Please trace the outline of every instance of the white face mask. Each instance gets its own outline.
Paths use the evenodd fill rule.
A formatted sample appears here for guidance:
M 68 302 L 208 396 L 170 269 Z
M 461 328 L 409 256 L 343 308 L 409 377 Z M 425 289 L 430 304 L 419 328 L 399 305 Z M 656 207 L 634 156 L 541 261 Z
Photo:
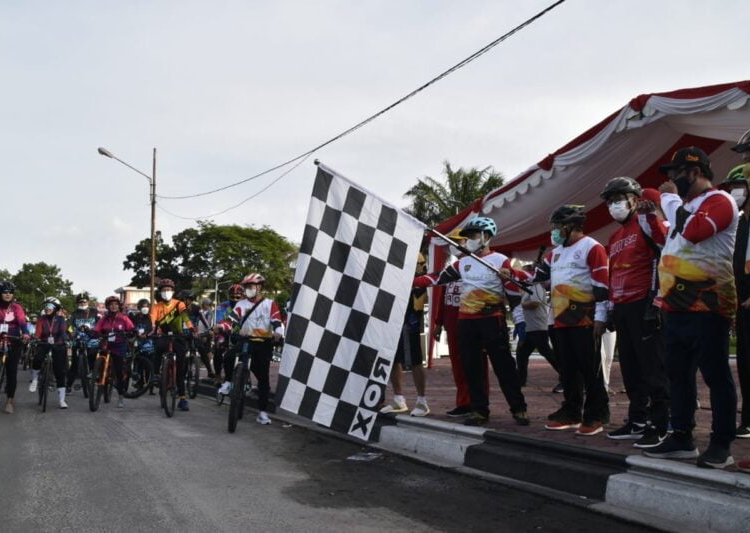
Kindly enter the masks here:
M 245 293 L 248 298 L 253 298 L 255 297 L 257 293 L 257 289 L 253 288 L 251 289 L 247 289 L 246 288 Z
M 164 301 L 169 301 L 171 300 L 173 295 L 173 291 L 163 291 L 159 293 L 161 297 Z
M 140 312 L 144 315 L 150 314 L 149 313 L 149 308 L 147 307 L 142 307 L 140 310 Z
M 484 244 L 483 239 L 480 237 L 476 239 L 467 239 L 465 244 L 465 248 L 467 248 L 470 252 L 474 253 L 478 251 L 482 248 Z
M 743 188 L 735 188 L 730 191 L 731 196 L 735 201 L 738 207 L 741 208 L 744 204 L 747 198 L 747 191 Z
M 89 307 L 88 306 L 87 304 L 80 304 L 79 306 L 78 304 L 78 309 L 81 310 L 85 310 Z
M 630 213 L 630 208 L 629 204 L 627 200 L 623 200 L 618 202 L 614 202 L 608 205 L 609 212 L 613 219 L 619 222 L 623 221 L 627 218 Z

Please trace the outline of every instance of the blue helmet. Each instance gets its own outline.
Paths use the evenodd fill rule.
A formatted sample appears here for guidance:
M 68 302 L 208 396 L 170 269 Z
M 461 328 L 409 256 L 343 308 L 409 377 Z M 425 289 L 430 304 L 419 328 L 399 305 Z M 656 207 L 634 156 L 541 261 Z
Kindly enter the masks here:
M 477 216 L 470 219 L 461 230 L 460 234 L 463 236 L 470 232 L 476 231 L 487 232 L 493 237 L 497 235 L 497 224 L 490 218 Z

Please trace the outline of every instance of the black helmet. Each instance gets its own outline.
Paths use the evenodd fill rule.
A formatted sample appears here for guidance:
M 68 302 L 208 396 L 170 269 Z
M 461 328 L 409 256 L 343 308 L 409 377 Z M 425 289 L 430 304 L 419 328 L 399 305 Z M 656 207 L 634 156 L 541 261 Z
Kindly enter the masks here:
M 176 298 L 179 300 L 184 300 L 186 299 L 195 300 L 196 296 L 194 292 L 190 290 L 186 289 L 180 290 L 177 294 Z
M 637 196 L 642 196 L 642 187 L 633 178 L 627 177 L 615 177 L 608 182 L 600 195 L 602 199 L 606 200 L 611 196 L 615 194 L 633 194 Z
M 149 300 L 145 299 L 140 299 L 137 303 L 137 307 L 140 308 L 144 307 L 145 306 L 149 306 L 150 304 Z
M 583 225 L 586 218 L 586 214 L 583 210 L 584 206 L 576 205 L 564 205 L 559 207 L 551 214 L 549 222 L 553 224 L 557 223 L 562 224 L 572 224 Z
M 89 300 L 89 296 L 88 293 L 84 292 L 77 295 L 76 295 L 75 299 L 76 303 L 77 303 L 81 301 L 87 301 Z
M 13 283 L 10 281 L 7 280 L 0 282 L 0 293 L 14 293 L 15 291 L 15 287 Z

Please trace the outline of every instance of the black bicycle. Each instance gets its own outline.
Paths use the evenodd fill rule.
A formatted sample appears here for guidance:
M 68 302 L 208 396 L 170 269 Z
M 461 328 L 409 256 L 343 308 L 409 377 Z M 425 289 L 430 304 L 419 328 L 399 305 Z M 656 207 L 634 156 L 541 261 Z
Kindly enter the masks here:
M 190 399 L 193 399 L 197 396 L 198 390 L 200 371 L 200 358 L 195 345 L 195 339 L 191 337 L 188 340 L 188 351 L 186 355 L 186 391 Z
M 178 393 L 177 382 L 177 355 L 173 346 L 174 339 L 179 338 L 185 338 L 185 335 L 177 335 L 170 333 L 163 336 L 169 339 L 168 347 L 162 356 L 161 365 L 160 394 L 161 405 L 164 410 L 167 417 L 172 417 L 174 413 L 177 402 Z
M 242 419 L 244 411 L 245 400 L 250 389 L 250 378 L 249 361 L 250 357 L 249 350 L 252 337 L 247 337 L 243 339 L 242 347 L 237 354 L 232 374 L 232 385 L 229 395 L 230 401 L 228 421 L 228 431 L 233 434 L 236 429 L 238 421 Z
M 41 412 L 46 412 L 48 395 L 51 384 L 51 380 L 53 372 L 53 364 L 52 349 L 53 345 L 47 342 L 38 341 L 36 345 L 46 347 L 46 353 L 42 362 L 37 384 L 38 400 L 38 404 L 41 408 Z
M 152 341 L 135 338 L 130 345 L 130 349 L 126 357 L 124 367 L 124 379 L 125 391 L 124 396 L 131 399 L 139 397 L 148 391 L 154 375 L 153 365 L 150 358 L 142 353 L 144 346 L 153 346 Z
M 78 377 L 83 391 L 84 398 L 88 398 L 90 385 L 88 355 L 88 346 L 89 336 L 82 332 L 78 332 L 75 337 L 73 353 L 73 357 L 76 361 Z

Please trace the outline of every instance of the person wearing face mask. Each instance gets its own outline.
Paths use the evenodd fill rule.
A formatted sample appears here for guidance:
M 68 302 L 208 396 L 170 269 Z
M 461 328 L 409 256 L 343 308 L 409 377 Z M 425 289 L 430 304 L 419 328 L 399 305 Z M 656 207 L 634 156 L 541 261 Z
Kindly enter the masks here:
M 458 320 L 459 341 L 464 373 L 468 382 L 471 410 L 470 416 L 463 424 L 470 426 L 481 426 L 487 423 L 490 412 L 486 386 L 487 378 L 485 360 L 488 355 L 515 422 L 520 425 L 529 425 L 530 421 L 524 396 L 521 389 L 517 367 L 510 350 L 509 336 L 505 317 L 507 301 L 513 306 L 520 304 L 520 289 L 512 281 L 511 276 L 522 281 L 529 277 L 524 271 L 512 269 L 508 256 L 489 250 L 489 242 L 497 233 L 497 226 L 492 219 L 485 217 L 472 217 L 462 229 L 460 234 L 467 239 L 465 247 L 500 271 L 503 277 L 471 256 L 462 257 L 446 267 L 439 273 L 423 275 L 415 278 L 413 286 L 423 288 L 462 280 Z
M 150 317 L 154 326 L 154 333 L 160 336 L 155 340 L 154 373 L 159 375 L 162 355 L 168 350 L 171 339 L 172 347 L 177 356 L 177 386 L 179 397 L 178 408 L 184 411 L 189 411 L 189 404 L 185 394 L 186 357 L 187 343 L 183 335 L 192 333 L 194 327 L 189 318 L 185 303 L 175 298 L 175 284 L 171 279 L 163 278 L 159 281 L 157 288 L 159 299 L 151 308 Z M 176 336 L 170 339 L 165 336 L 171 333 Z
M 14 301 L 15 285 L 7 280 L 0 283 L 0 334 L 7 335 L 14 338 L 9 339 L 9 344 L 6 365 L 6 386 L 5 390 L 7 397 L 5 408 L 5 412 L 11 415 L 14 411 L 14 399 L 17 383 L 17 375 L 18 363 L 23 351 L 23 344 L 29 340 L 25 311 L 19 303 Z
M 68 339 L 67 324 L 64 317 L 57 315 L 62 306 L 60 300 L 54 297 L 46 297 L 43 303 L 43 316 L 38 319 L 35 333 L 36 337 L 40 342 L 37 347 L 32 363 L 32 380 L 29 387 L 30 392 L 36 392 L 42 363 L 50 347 L 52 347 L 53 371 L 57 386 L 59 405 L 59 409 L 67 409 L 66 395 L 67 348 L 66 343 Z
M 124 408 L 125 383 L 123 377 L 124 358 L 127 351 L 127 335 L 134 330 L 134 325 L 128 316 L 120 311 L 121 307 L 121 302 L 118 296 L 108 296 L 105 301 L 106 312 L 97 323 L 92 332 L 95 336 L 106 339 L 108 349 L 112 355 L 112 362 L 118 395 L 117 408 Z
M 91 338 L 90 334 L 99 318 L 95 308 L 89 306 L 89 296 L 86 292 L 76 295 L 76 308 L 70 315 L 68 319 L 68 331 L 72 338 L 74 343 L 74 353 L 79 346 L 87 352 L 89 368 L 92 368 L 99 346 L 99 338 Z M 79 376 L 79 367 L 78 356 L 71 357 L 71 364 L 67 374 L 66 393 L 70 394 L 75 381 Z
M 239 284 L 232 284 L 227 291 L 228 300 L 220 303 L 215 308 L 214 329 L 216 335 L 215 338 L 213 360 L 214 371 L 217 389 L 222 386 L 222 372 L 224 368 L 224 356 L 229 348 L 230 340 L 230 335 L 222 329 L 215 327 L 215 325 L 225 320 L 229 314 L 233 311 L 235 304 L 245 297 L 244 288 Z M 224 381 L 231 381 L 231 376 L 225 376 Z
M 209 379 L 214 379 L 215 375 L 212 369 L 209 357 L 210 342 L 210 338 L 213 334 L 214 318 L 213 302 L 207 298 L 203 298 L 201 302 L 200 306 L 195 305 L 191 310 L 190 316 L 191 320 L 196 327 L 196 332 L 197 336 L 194 340 L 196 350 L 199 354 L 201 361 L 206 368 Z
M 435 323 L 435 338 L 439 340 L 443 328 L 447 338 L 451 368 L 456 388 L 456 394 L 455 407 L 446 413 L 450 417 L 463 417 L 471 414 L 470 398 L 468 384 L 463 369 L 458 332 L 458 320 L 462 283 L 460 279 L 434 288 L 434 301 L 439 303 Z M 465 238 L 461 236 L 461 228 L 458 228 L 448 235 L 450 239 L 462 246 L 465 244 Z M 464 255 L 451 244 L 449 248 L 452 258 L 451 263 Z M 487 366 L 487 359 L 483 358 L 484 375 L 488 377 Z M 489 378 L 485 382 L 485 388 L 489 398 Z
M 153 340 L 149 338 L 153 330 L 153 325 L 150 315 L 150 304 L 148 299 L 140 299 L 136 305 L 136 309 L 128 315 L 134 326 L 134 330 L 137 337 L 139 354 L 147 358 L 154 364 L 153 356 L 154 352 L 154 345 Z M 149 393 L 154 394 L 152 386 Z
M 608 245 L 610 270 L 609 295 L 612 306 L 612 316 L 617 336 L 617 348 L 622 376 L 629 402 L 628 419 L 623 426 L 608 433 L 608 438 L 616 440 L 635 440 L 634 447 L 645 449 L 659 445 L 667 436 L 669 413 L 669 386 L 666 374 L 660 331 L 650 331 L 644 317 L 652 306 L 658 282 L 657 264 L 667 231 L 664 221 L 656 212 L 656 202 L 660 201 L 659 192 L 652 189 L 647 192 L 633 179 L 628 177 L 616 177 L 608 182 L 600 196 L 605 201 L 611 216 L 620 226 L 610 237 Z
M 555 338 L 555 352 L 559 359 L 564 399 L 561 408 L 549 415 L 545 428 L 549 430 L 576 429 L 577 434 L 587 436 L 599 434 L 609 421 L 609 399 L 604 385 L 600 344 L 607 320 L 609 271 L 607 253 L 601 244 L 583 232 L 586 215 L 582 206 L 564 205 L 554 210 L 549 220 L 552 225 L 551 240 L 554 247 L 536 268 L 535 282 L 549 281 L 554 325 L 552 332 Z
M 658 458 L 679 459 L 697 458 L 697 465 L 706 468 L 721 468 L 734 463 L 729 449 L 735 437 L 737 395 L 729 363 L 729 330 L 737 310 L 737 299 L 732 261 L 738 220 L 738 210 L 735 200 L 727 193 L 712 187 L 713 173 L 708 156 L 700 148 L 688 147 L 677 151 L 670 162 L 658 169 L 670 179 L 660 186 L 662 208 L 670 225 L 659 265 L 659 296 L 664 319 L 663 332 L 666 368 L 670 383 L 670 405 L 673 433 L 658 446 L 644 451 L 645 455 Z M 693 439 L 696 403 L 696 368 L 700 371 L 710 390 L 712 414 L 712 431 L 708 448 L 700 456 Z
M 273 349 L 273 343 L 281 340 L 284 334 L 284 329 L 279 308 L 275 301 L 264 297 L 263 292 L 265 279 L 260 273 L 250 273 L 240 282 L 245 292 L 245 299 L 238 301 L 231 312 L 216 326 L 217 331 L 231 332 L 238 336 L 238 341 L 224 357 L 225 381 L 220 390 L 221 394 L 228 394 L 231 390 L 231 378 L 236 356 L 249 358 L 249 368 L 258 381 L 258 407 L 260 412 L 256 419 L 259 424 L 265 425 L 272 424 L 267 412 L 268 399 L 270 391 L 270 365 Z

